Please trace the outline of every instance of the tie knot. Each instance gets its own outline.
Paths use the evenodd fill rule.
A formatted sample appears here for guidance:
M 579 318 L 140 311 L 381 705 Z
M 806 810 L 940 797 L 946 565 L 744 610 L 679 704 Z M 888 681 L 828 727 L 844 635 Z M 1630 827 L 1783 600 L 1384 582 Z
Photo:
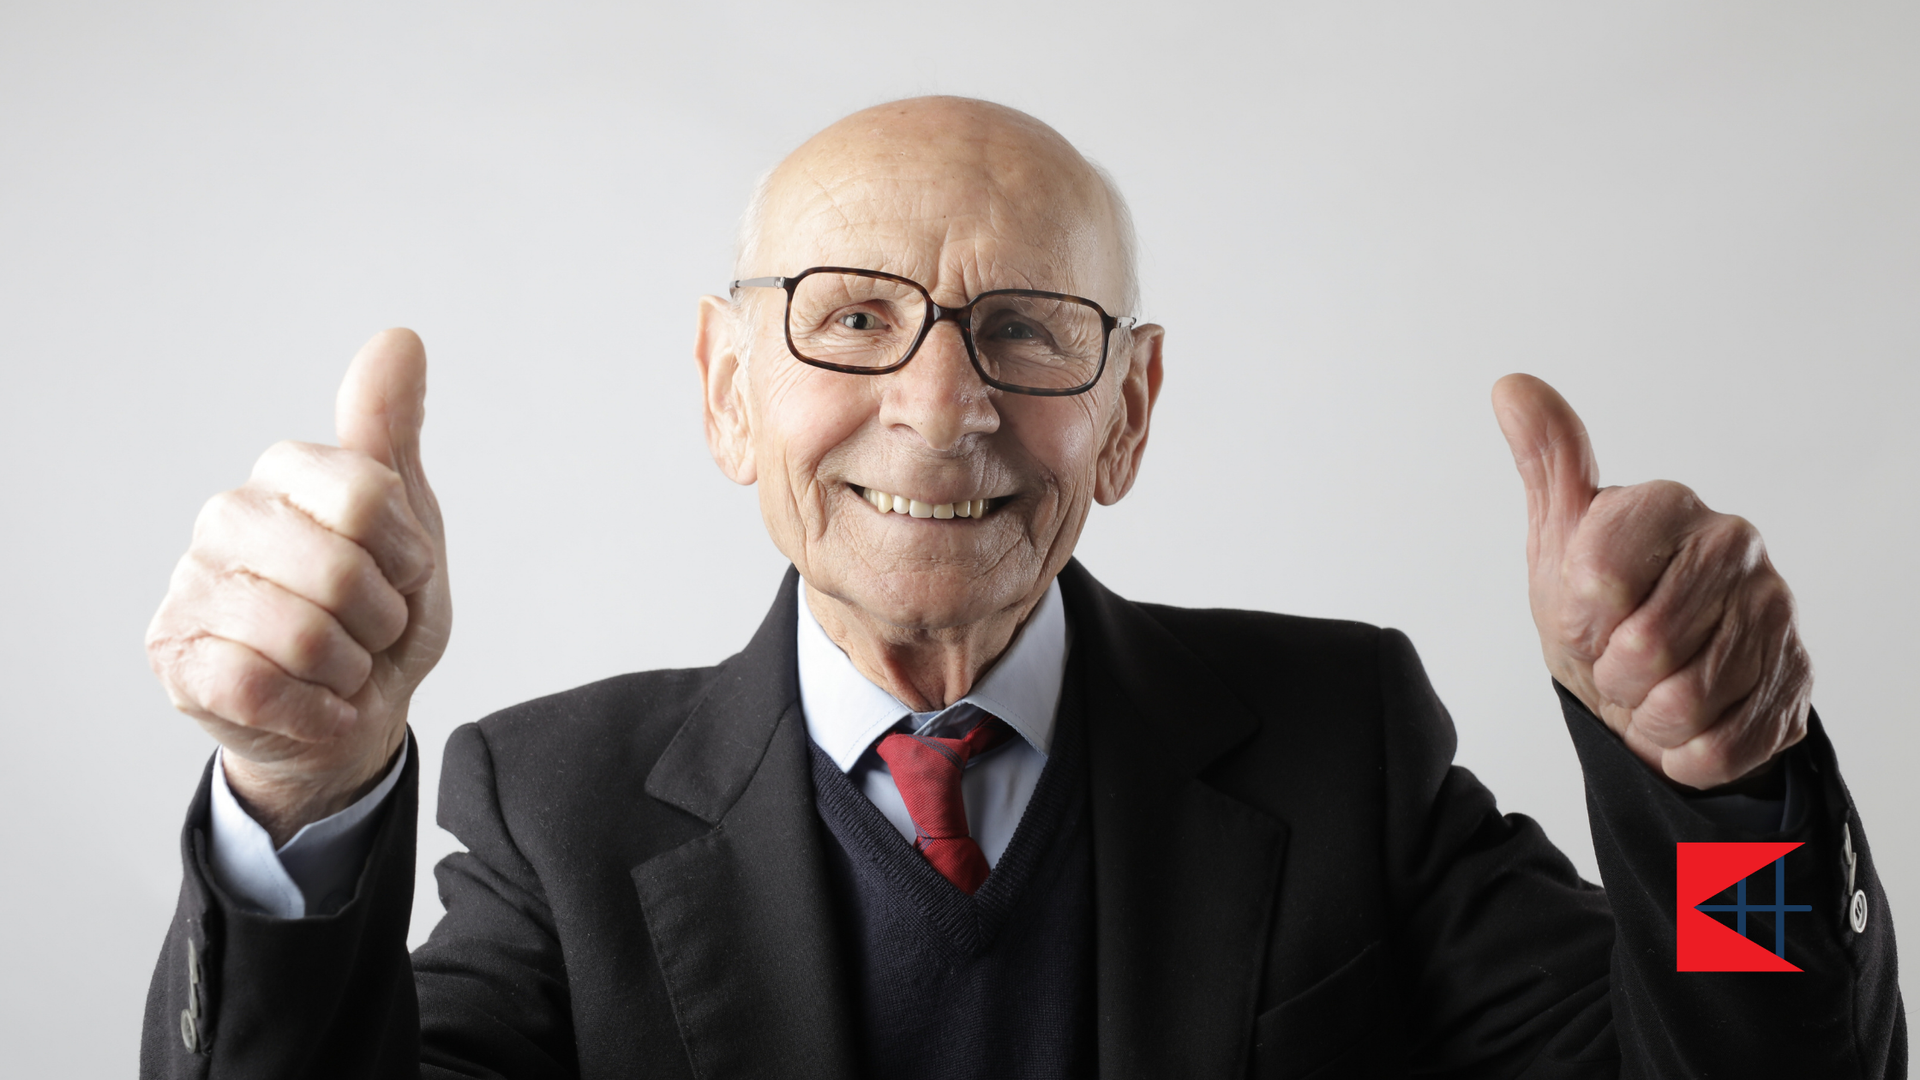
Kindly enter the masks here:
M 946 768 L 956 771 L 963 770 L 968 760 L 1002 745 L 1016 734 L 1005 722 L 981 710 L 974 709 L 974 724 L 962 734 L 953 734 L 962 724 L 946 722 L 932 729 L 943 733 L 898 733 L 885 736 L 875 745 L 875 750 L 895 774 L 905 767 L 911 771 Z
M 899 730 L 914 734 L 946 738 L 961 738 L 986 721 L 993 719 L 992 715 L 971 701 L 964 701 L 931 714 L 916 714 L 902 720 Z
M 988 875 L 988 867 L 976 842 L 971 839 L 963 800 L 961 782 L 967 761 L 1013 738 L 1012 729 L 998 718 L 982 713 L 983 719 L 964 735 L 954 738 L 917 734 L 894 734 L 883 737 L 874 748 L 887 766 L 917 831 L 916 845 L 942 875 L 971 895 Z

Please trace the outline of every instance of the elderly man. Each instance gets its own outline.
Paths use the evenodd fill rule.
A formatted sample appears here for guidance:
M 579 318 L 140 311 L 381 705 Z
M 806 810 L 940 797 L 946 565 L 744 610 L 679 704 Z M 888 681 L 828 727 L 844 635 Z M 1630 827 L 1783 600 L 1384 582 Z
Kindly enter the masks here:
M 1710 512 L 1678 484 L 1600 490 L 1583 427 L 1551 388 L 1517 375 L 1494 391 L 1528 494 L 1533 612 L 1586 775 L 1606 893 L 1584 882 L 1527 818 L 1502 816 L 1473 776 L 1451 765 L 1454 732 L 1403 635 L 1356 624 L 1133 604 L 1108 592 L 1071 558 L 1092 503 L 1122 499 L 1138 474 L 1163 373 L 1163 329 L 1137 323 L 1130 224 L 1116 189 L 1055 132 L 1029 116 L 978 101 L 921 98 L 864 111 L 825 129 L 772 172 L 748 210 L 732 297 L 702 300 L 696 349 L 712 456 L 733 481 L 757 485 L 768 533 L 794 566 L 748 647 L 714 668 L 624 675 L 507 710 L 455 732 L 446 751 L 439 820 L 466 845 L 437 871 L 446 914 L 422 949 L 407 956 L 417 795 L 407 702 L 442 652 L 452 622 L 441 519 L 418 456 L 426 359 L 410 332 L 383 333 L 356 357 L 339 395 L 339 448 L 281 443 L 242 487 L 210 502 L 149 635 L 152 662 L 173 699 L 221 743 L 184 829 L 185 885 L 149 994 L 145 1076 L 875 1077 L 1468 1076 L 1881 1076 L 1905 1062 L 1892 933 L 1869 850 L 1816 717 L 1791 598 L 1746 522 Z M 1746 963 L 1789 973 L 1707 972 L 1675 931 L 1676 841 L 1766 841 L 1792 907 L 1754 916 L 1756 935 L 1785 918 L 1783 956 L 1751 943 Z

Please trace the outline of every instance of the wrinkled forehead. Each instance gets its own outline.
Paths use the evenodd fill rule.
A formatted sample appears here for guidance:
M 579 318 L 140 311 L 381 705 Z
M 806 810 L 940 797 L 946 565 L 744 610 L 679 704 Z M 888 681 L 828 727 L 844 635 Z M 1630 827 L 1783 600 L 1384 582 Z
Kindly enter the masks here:
M 862 267 L 902 274 L 923 283 L 939 302 L 956 304 L 991 288 L 1035 288 L 1087 296 L 1116 312 L 1122 300 L 1121 249 L 1105 187 L 1087 163 L 1063 141 L 988 123 L 951 130 L 827 129 L 776 169 L 768 190 L 754 273 L 790 274 L 817 264 Z

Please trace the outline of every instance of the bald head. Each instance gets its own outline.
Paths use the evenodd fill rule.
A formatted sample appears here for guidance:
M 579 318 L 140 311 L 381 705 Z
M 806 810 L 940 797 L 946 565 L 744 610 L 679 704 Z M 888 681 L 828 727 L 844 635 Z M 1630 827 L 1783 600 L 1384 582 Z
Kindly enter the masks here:
M 855 264 L 905 274 L 923 282 L 942 302 L 957 303 L 986 288 L 1038 288 L 1090 296 L 1113 314 L 1134 314 L 1138 296 L 1132 224 L 1126 205 L 1109 177 L 1050 127 L 1026 113 L 989 102 L 956 97 L 925 97 L 887 103 L 847 116 L 809 139 L 762 179 L 743 219 L 735 277 L 787 274 L 830 261 L 825 252 L 862 252 L 868 261 Z

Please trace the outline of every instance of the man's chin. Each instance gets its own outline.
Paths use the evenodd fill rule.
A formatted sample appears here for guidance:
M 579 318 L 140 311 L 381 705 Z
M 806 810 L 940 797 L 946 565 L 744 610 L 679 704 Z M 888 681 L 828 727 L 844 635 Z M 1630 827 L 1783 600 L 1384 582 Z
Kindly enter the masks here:
M 1024 602 L 1037 590 L 1035 582 L 1022 583 L 946 570 L 922 570 L 869 575 L 826 585 L 821 590 L 861 616 L 906 631 L 936 631 L 960 628 L 989 620 Z

